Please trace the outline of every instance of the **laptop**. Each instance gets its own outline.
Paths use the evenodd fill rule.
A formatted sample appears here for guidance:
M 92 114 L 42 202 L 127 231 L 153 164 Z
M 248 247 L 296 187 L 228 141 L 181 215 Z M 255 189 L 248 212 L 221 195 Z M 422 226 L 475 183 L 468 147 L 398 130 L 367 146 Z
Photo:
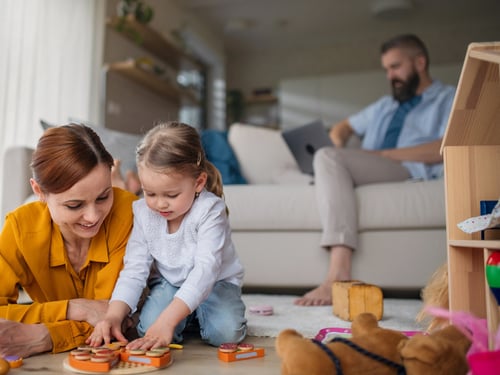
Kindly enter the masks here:
M 333 143 L 330 138 L 327 130 L 320 119 L 293 129 L 283 131 L 282 135 L 289 148 L 296 160 L 299 167 L 303 173 L 313 175 L 313 157 L 315 152 L 319 149 L 326 146 L 333 146 Z

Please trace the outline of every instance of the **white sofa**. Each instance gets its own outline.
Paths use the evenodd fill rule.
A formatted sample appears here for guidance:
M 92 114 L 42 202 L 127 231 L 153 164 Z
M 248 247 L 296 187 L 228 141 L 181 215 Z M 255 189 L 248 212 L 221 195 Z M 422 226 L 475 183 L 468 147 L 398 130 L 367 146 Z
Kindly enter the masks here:
M 229 210 L 234 242 L 246 270 L 244 286 L 253 289 L 283 288 L 305 289 L 319 284 L 327 271 L 329 254 L 319 246 L 321 230 L 312 178 L 301 174 L 279 131 L 234 123 L 230 128 L 228 138 L 240 164 L 242 172 L 249 185 L 225 185 L 225 197 Z M 360 248 L 355 251 L 353 262 L 353 278 L 378 285 L 387 290 L 417 291 L 425 285 L 431 275 L 446 259 L 444 188 L 442 179 L 433 181 L 389 183 L 369 185 L 357 188 Z M 4 166 L 2 206 L 2 220 L 6 212 L 23 203 L 31 194 L 29 183 L 31 149 L 19 146 L 8 149 L 3 159 Z
M 306 288 L 318 285 L 326 274 L 329 261 L 329 253 L 319 246 L 321 228 L 312 178 L 301 174 L 295 161 L 278 131 L 239 124 L 230 126 L 228 138 L 240 164 L 242 173 L 248 181 L 249 185 L 228 185 L 224 189 L 236 246 L 246 270 L 245 285 L 249 287 Z M 411 181 L 368 185 L 357 188 L 360 248 L 355 251 L 353 261 L 353 278 L 378 285 L 387 290 L 408 291 L 417 291 L 425 285 L 432 274 L 446 259 L 445 207 L 443 180 Z

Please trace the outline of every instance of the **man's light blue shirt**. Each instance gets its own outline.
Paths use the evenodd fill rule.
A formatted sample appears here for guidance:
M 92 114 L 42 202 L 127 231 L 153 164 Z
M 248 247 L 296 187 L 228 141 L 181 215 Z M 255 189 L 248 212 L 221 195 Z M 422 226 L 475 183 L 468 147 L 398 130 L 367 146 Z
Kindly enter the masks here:
M 400 148 L 409 147 L 431 142 L 442 138 L 446 129 L 454 98 L 455 90 L 453 86 L 445 85 L 436 79 L 422 94 L 422 101 L 409 112 L 405 119 L 396 147 Z M 348 120 L 356 134 L 362 137 L 362 148 L 370 150 L 380 149 L 390 122 L 400 103 L 388 95 L 381 98 L 354 115 L 350 116 Z M 426 164 L 418 162 L 403 162 L 404 166 L 408 169 L 412 177 L 416 179 L 429 179 L 441 177 L 443 173 L 443 164 Z

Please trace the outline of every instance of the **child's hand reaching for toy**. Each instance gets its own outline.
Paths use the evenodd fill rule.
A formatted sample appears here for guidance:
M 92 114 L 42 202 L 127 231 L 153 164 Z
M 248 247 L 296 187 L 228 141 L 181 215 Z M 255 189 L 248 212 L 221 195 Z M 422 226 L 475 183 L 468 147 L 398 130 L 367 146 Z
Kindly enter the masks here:
M 149 327 L 144 336 L 133 341 L 127 345 L 126 349 L 137 349 L 148 350 L 161 347 L 165 347 L 169 345 L 172 341 L 174 331 L 177 324 L 172 325 L 162 320 L 161 316 Z
M 126 346 L 126 349 L 131 350 L 138 349 L 145 350 L 149 350 L 162 347 L 167 347 L 171 343 L 172 339 L 172 334 L 168 336 L 157 336 L 149 335 L 147 332 L 146 335 L 131 342 Z
M 109 344 L 113 338 L 114 338 L 122 342 L 128 342 L 122 332 L 122 323 L 130 311 L 130 309 L 127 304 L 121 301 L 112 301 L 104 318 L 96 324 L 92 334 L 85 340 L 86 344 L 96 347 L 103 344 Z
M 107 318 L 97 323 L 92 333 L 86 340 L 86 344 L 96 347 L 105 344 L 109 344 L 112 340 L 114 338 L 119 341 L 124 342 L 128 341 L 123 334 L 121 330 L 121 318 Z
M 172 302 L 165 308 L 156 320 L 147 330 L 144 337 L 135 340 L 127 345 L 127 349 L 138 349 L 147 350 L 160 347 L 167 346 L 172 342 L 174 331 L 177 325 L 190 314 L 190 310 L 186 304 L 181 300 L 175 297 Z

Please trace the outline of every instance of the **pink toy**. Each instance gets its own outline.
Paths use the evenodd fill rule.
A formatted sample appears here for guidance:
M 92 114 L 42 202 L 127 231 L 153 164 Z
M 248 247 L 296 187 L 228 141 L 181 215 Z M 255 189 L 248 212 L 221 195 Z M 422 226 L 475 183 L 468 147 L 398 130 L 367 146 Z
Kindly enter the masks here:
M 335 337 L 343 337 L 348 338 L 352 337 L 352 333 L 350 328 L 327 327 L 329 328 L 324 328 L 319 331 L 315 337 L 315 339 L 321 342 L 326 343 L 330 341 Z M 405 336 L 410 337 L 418 333 L 423 333 L 420 331 L 401 331 Z
M 250 313 L 259 315 L 266 316 L 273 315 L 274 311 L 272 306 L 268 305 L 259 305 L 257 306 L 253 306 L 249 307 L 249 311 Z
M 500 368 L 500 351 L 487 351 L 485 352 L 479 352 L 472 354 L 468 356 L 468 363 L 473 375 L 497 375 Z

